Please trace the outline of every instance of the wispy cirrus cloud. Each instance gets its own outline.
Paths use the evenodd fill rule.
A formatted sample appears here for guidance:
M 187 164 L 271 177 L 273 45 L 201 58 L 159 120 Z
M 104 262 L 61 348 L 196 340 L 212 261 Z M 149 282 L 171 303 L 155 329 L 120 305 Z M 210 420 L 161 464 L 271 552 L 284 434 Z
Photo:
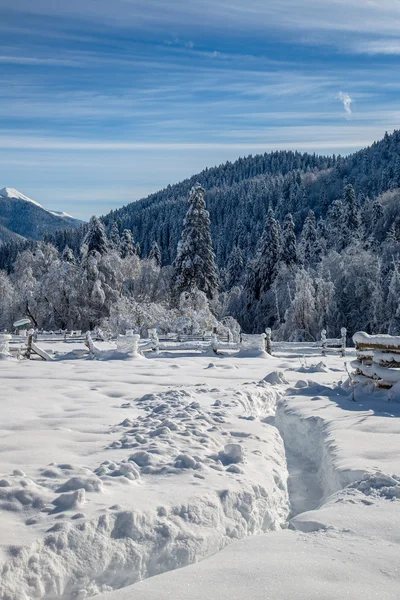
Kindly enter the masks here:
M 344 93 L 342 91 L 338 93 L 337 98 L 342 102 L 345 112 L 347 118 L 350 118 L 352 114 L 352 110 L 351 105 L 353 102 L 353 100 L 348 93 Z
M 389 0 L 247 0 L 197 0 L 191 3 L 184 0 L 71 0 L 59 3 L 52 0 L 19 0 L 11 7 L 0 6 L 1 53 L 0 58 L 0 160 L 8 179 L 0 184 L 19 188 L 42 202 L 56 189 L 60 205 L 52 207 L 80 214 L 67 204 L 74 201 L 73 186 L 91 198 L 115 187 L 125 202 L 212 165 L 246 154 L 278 149 L 295 149 L 325 153 L 348 153 L 380 138 L 386 128 L 390 132 L 398 123 L 397 97 L 399 85 L 391 56 L 399 55 L 400 3 Z M 340 99 L 346 120 L 337 113 Z M 351 112 L 356 98 L 358 111 Z M 84 203 L 76 207 L 84 214 Z M 102 203 L 98 211 L 108 209 Z

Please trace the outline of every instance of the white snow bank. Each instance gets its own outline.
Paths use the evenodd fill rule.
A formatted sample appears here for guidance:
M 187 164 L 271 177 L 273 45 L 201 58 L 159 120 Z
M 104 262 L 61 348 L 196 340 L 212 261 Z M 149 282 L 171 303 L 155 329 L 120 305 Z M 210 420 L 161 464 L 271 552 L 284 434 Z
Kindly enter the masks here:
M 281 390 L 266 383 L 246 385 L 228 393 L 197 386 L 192 392 L 184 388 L 145 395 L 124 405 L 127 417 L 112 429 L 112 438 L 103 440 L 111 456 L 92 469 L 67 464 L 55 464 L 43 467 L 37 480 L 18 474 L 0 481 L 0 511 L 13 511 L 20 519 L 20 527 L 33 528 L 37 541 L 29 545 L 16 545 L 12 537 L 2 539 L 7 555 L 1 566 L 0 597 L 6 600 L 54 598 L 82 598 L 99 592 L 121 587 L 162 572 L 184 566 L 214 553 L 233 541 L 249 535 L 278 529 L 285 523 L 289 508 L 286 484 L 287 473 L 283 444 L 275 428 L 258 420 L 255 415 L 269 415 Z M 53 367 L 62 367 L 62 363 L 56 363 Z
M 385 334 L 373 335 L 369 335 L 364 332 L 358 332 L 353 335 L 353 340 L 354 344 L 377 345 L 391 347 L 400 348 L 400 336 L 392 336 Z
M 338 388 L 309 383 L 278 402 L 276 422 L 284 438 L 290 472 L 289 490 L 297 478 L 297 492 L 308 493 L 314 509 L 297 515 L 289 522 L 290 529 L 248 538 L 231 545 L 213 557 L 179 571 L 162 575 L 101 597 L 101 600 L 201 600 L 208 597 L 229 600 L 276 598 L 283 600 L 334 600 L 345 597 L 357 600 L 376 597 L 386 600 L 397 600 L 400 581 L 398 562 L 400 547 L 400 522 L 399 518 L 400 476 L 385 473 L 400 473 L 400 428 L 398 412 L 387 413 L 387 405 L 377 395 L 366 398 L 356 389 L 354 402 Z
M 124 589 L 101 595 L 99 600 L 202 600 L 206 598 L 222 600 L 264 600 L 268 599 L 291 600 L 337 600 L 343 598 L 354 600 L 365 600 L 377 597 L 381 600 L 397 600 L 400 581 L 398 570 L 400 523 L 398 516 L 398 503 L 383 501 L 372 501 L 369 506 L 365 504 L 365 497 L 360 492 L 336 494 L 322 509 L 303 514 L 295 519 L 298 530 L 283 530 L 244 539 L 230 545 L 214 556 L 178 571 L 163 574 Z

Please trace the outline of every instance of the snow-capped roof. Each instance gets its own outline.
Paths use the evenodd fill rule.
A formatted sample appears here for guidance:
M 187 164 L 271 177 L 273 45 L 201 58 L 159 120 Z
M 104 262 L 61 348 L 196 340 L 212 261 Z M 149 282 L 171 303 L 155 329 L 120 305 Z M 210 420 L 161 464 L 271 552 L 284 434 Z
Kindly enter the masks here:
M 12 188 L 5 187 L 0 190 L 0 197 L 3 197 L 13 199 L 18 199 L 26 201 L 32 203 L 41 208 L 43 208 L 39 203 L 26 196 L 17 190 L 13 188 Z

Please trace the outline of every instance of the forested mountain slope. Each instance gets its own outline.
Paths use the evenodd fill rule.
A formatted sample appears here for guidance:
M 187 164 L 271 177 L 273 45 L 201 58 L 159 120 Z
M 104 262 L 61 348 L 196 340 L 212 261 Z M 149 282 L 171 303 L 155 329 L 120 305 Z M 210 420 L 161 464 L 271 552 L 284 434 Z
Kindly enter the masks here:
M 221 320 L 234 317 L 246 332 L 260 332 L 268 325 L 280 339 L 318 339 L 323 327 L 331 337 L 338 335 L 342 326 L 347 328 L 350 334 L 356 331 L 400 333 L 400 132 L 396 131 L 371 146 L 348 157 L 325 157 L 289 152 L 280 152 L 248 158 L 207 170 L 180 183 L 77 228 L 45 235 L 45 243 L 27 240 L 0 245 L 0 293 L 4 299 L 3 315 L 11 322 L 14 314 L 31 313 L 44 326 L 91 328 L 100 324 L 115 331 L 130 328 L 156 327 L 168 329 L 182 296 L 196 289 L 208 297 L 213 314 Z M 200 209 L 190 209 L 189 192 L 193 201 L 196 182 L 202 183 Z M 206 286 L 199 264 L 209 266 Z M 194 309 L 186 306 L 181 307 L 185 317 Z M 176 260 L 177 247 L 181 240 L 180 251 Z
M 313 209 L 317 217 L 325 216 L 333 201 L 341 197 L 344 184 L 349 183 L 354 185 L 360 206 L 386 191 L 400 186 L 400 131 L 396 131 L 391 135 L 386 134 L 382 140 L 348 157 L 323 157 L 295 152 L 277 152 L 243 158 L 202 172 L 178 184 L 172 185 L 144 199 L 116 210 L 102 218 L 109 232 L 115 222 L 120 232 L 127 228 L 132 231 L 135 241 L 140 244 L 142 255 L 147 255 L 155 240 L 161 249 L 164 264 L 170 264 L 175 256 L 184 217 L 188 192 L 195 182 L 199 182 L 207 190 L 207 205 L 211 219 L 211 232 L 218 265 L 223 266 L 234 245 L 238 245 L 246 258 L 251 257 L 261 234 L 269 205 L 274 209 L 276 217 L 281 221 L 288 212 L 293 215 L 296 232 L 300 231 L 309 209 Z M 79 248 L 86 230 L 85 225 L 75 231 L 58 233 L 45 237 L 61 251 L 67 243 L 76 252 Z
M 3 188 L 0 192 L 0 243 L 18 239 L 19 236 L 36 240 L 40 240 L 45 233 L 49 233 L 69 227 L 78 227 L 82 222 L 62 213 L 58 213 L 45 209 L 38 203 L 12 188 Z

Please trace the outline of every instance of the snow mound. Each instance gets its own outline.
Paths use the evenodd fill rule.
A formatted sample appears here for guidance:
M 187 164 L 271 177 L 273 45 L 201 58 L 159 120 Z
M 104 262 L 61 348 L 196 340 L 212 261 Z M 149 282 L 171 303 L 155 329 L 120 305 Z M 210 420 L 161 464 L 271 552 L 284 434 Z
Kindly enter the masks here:
M 27 526 L 38 532 L 37 542 L 25 547 L 8 546 L 6 562 L 1 565 L 0 598 L 37 600 L 47 598 L 82 598 L 121 587 L 163 572 L 185 566 L 217 552 L 227 544 L 249 535 L 280 529 L 287 519 L 289 504 L 286 484 L 287 472 L 283 443 L 275 428 L 258 420 L 273 410 L 280 391 L 263 381 L 224 392 L 216 388 L 211 391 L 206 385 L 174 389 L 146 394 L 126 404 L 129 416 L 110 429 L 111 439 L 103 448 L 111 457 L 92 469 L 69 464 L 51 464 L 43 468 L 37 482 L 19 472 L 0 481 L 0 511 L 20 512 Z M 250 413 L 254 420 L 239 420 Z
M 273 371 L 267 375 L 262 381 L 263 381 L 272 385 L 279 385 L 286 384 L 288 383 L 284 376 L 284 374 L 280 371 Z
M 357 481 L 349 485 L 349 488 L 352 488 L 362 492 L 368 496 L 382 497 L 389 500 L 400 499 L 400 477 L 396 476 L 397 475 L 390 476 L 380 472 L 377 472 L 372 474 L 365 474 L 360 481 Z

